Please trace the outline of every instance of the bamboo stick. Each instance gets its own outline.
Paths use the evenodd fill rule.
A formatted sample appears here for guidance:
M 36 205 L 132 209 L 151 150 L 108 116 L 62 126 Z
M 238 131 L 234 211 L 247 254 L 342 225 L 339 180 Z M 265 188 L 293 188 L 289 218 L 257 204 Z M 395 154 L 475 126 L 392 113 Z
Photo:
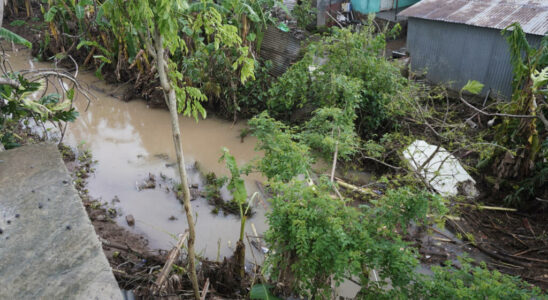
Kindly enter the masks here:
M 188 231 L 183 234 L 179 234 L 179 240 L 177 244 L 170 252 L 167 260 L 155 283 L 156 285 L 157 292 L 161 290 L 172 268 L 172 266 L 176 259 L 179 255 L 181 249 L 188 236 Z

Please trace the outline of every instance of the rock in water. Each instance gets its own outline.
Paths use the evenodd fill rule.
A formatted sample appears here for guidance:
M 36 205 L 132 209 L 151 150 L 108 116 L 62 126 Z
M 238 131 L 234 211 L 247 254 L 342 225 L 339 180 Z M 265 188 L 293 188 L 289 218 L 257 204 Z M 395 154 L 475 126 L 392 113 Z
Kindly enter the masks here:
M 412 169 L 418 172 L 441 196 L 456 196 L 460 194 L 470 198 L 475 198 L 479 194 L 475 186 L 476 182 L 465 170 L 456 158 L 445 149 L 434 145 L 431 145 L 424 141 L 420 140 L 416 140 L 404 150 L 403 154 Z
M 126 217 L 126 221 L 129 226 L 134 226 L 135 222 L 135 220 L 133 216 L 134 215 L 127 215 Z

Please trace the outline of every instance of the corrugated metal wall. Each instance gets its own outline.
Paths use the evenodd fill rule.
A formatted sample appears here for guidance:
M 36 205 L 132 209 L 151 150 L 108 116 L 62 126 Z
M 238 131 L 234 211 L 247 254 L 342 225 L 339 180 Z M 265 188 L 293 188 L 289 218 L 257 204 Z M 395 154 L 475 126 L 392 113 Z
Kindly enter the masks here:
M 364 14 L 372 13 L 376 13 L 376 12 L 394 9 L 396 4 L 396 0 L 351 0 L 351 3 L 354 10 Z M 403 8 L 419 2 L 421 0 L 398 0 L 398 8 Z
M 433 82 L 446 85 L 454 90 L 459 90 L 470 80 L 477 80 L 485 85 L 481 95 L 485 95 L 492 88 L 491 95 L 507 99 L 511 98 L 512 68 L 507 43 L 498 30 L 474 26 L 413 18 L 409 18 L 408 25 L 407 47 L 411 57 L 411 69 L 415 72 L 427 71 L 426 77 Z M 531 44 L 540 45 L 541 36 L 528 36 Z
M 271 25 L 266 31 L 262 42 L 260 56 L 263 59 L 272 61 L 272 68 L 269 72 L 275 76 L 280 76 L 298 59 L 301 41 L 293 36 L 292 32 L 284 32 Z

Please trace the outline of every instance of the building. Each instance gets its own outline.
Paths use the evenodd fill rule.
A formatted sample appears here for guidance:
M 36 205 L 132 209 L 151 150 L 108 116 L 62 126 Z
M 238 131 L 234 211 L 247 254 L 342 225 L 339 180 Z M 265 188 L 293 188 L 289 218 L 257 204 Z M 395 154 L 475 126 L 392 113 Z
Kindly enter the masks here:
M 548 0 L 424 0 L 402 11 L 400 15 L 408 18 L 407 48 L 411 57 L 411 70 L 415 72 L 426 72 L 427 79 L 438 84 L 444 84 L 454 90 L 460 90 L 468 80 L 477 80 L 485 85 L 481 95 L 486 95 L 489 91 L 492 96 L 509 99 L 512 91 L 511 85 L 513 74 L 507 42 L 501 34 L 501 30 L 516 22 L 520 23 L 531 45 L 538 46 L 548 31 Z
M 351 2 L 353 10 L 365 14 L 373 13 L 377 13 L 382 11 L 386 11 L 398 8 L 403 8 L 419 2 L 419 0 L 352 0 Z

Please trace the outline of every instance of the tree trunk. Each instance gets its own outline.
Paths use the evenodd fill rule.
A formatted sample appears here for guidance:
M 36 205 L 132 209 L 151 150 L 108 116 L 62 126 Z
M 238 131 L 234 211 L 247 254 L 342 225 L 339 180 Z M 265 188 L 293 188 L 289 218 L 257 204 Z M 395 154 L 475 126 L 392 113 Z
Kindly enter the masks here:
M 194 243 L 196 238 L 191 206 L 190 201 L 190 193 L 187 178 L 186 170 L 184 164 L 184 158 L 181 139 L 181 135 L 179 126 L 176 94 L 169 81 L 166 70 L 167 64 L 165 57 L 162 37 L 157 31 L 154 38 L 157 55 L 157 66 L 161 84 L 166 96 L 166 102 L 170 113 L 172 126 L 173 138 L 177 159 L 178 170 L 181 178 L 181 185 L 183 192 L 183 203 L 187 219 L 189 232 L 188 244 L 189 269 L 190 277 L 193 287 L 195 299 L 199 300 L 200 296 L 195 264 L 195 256 Z

